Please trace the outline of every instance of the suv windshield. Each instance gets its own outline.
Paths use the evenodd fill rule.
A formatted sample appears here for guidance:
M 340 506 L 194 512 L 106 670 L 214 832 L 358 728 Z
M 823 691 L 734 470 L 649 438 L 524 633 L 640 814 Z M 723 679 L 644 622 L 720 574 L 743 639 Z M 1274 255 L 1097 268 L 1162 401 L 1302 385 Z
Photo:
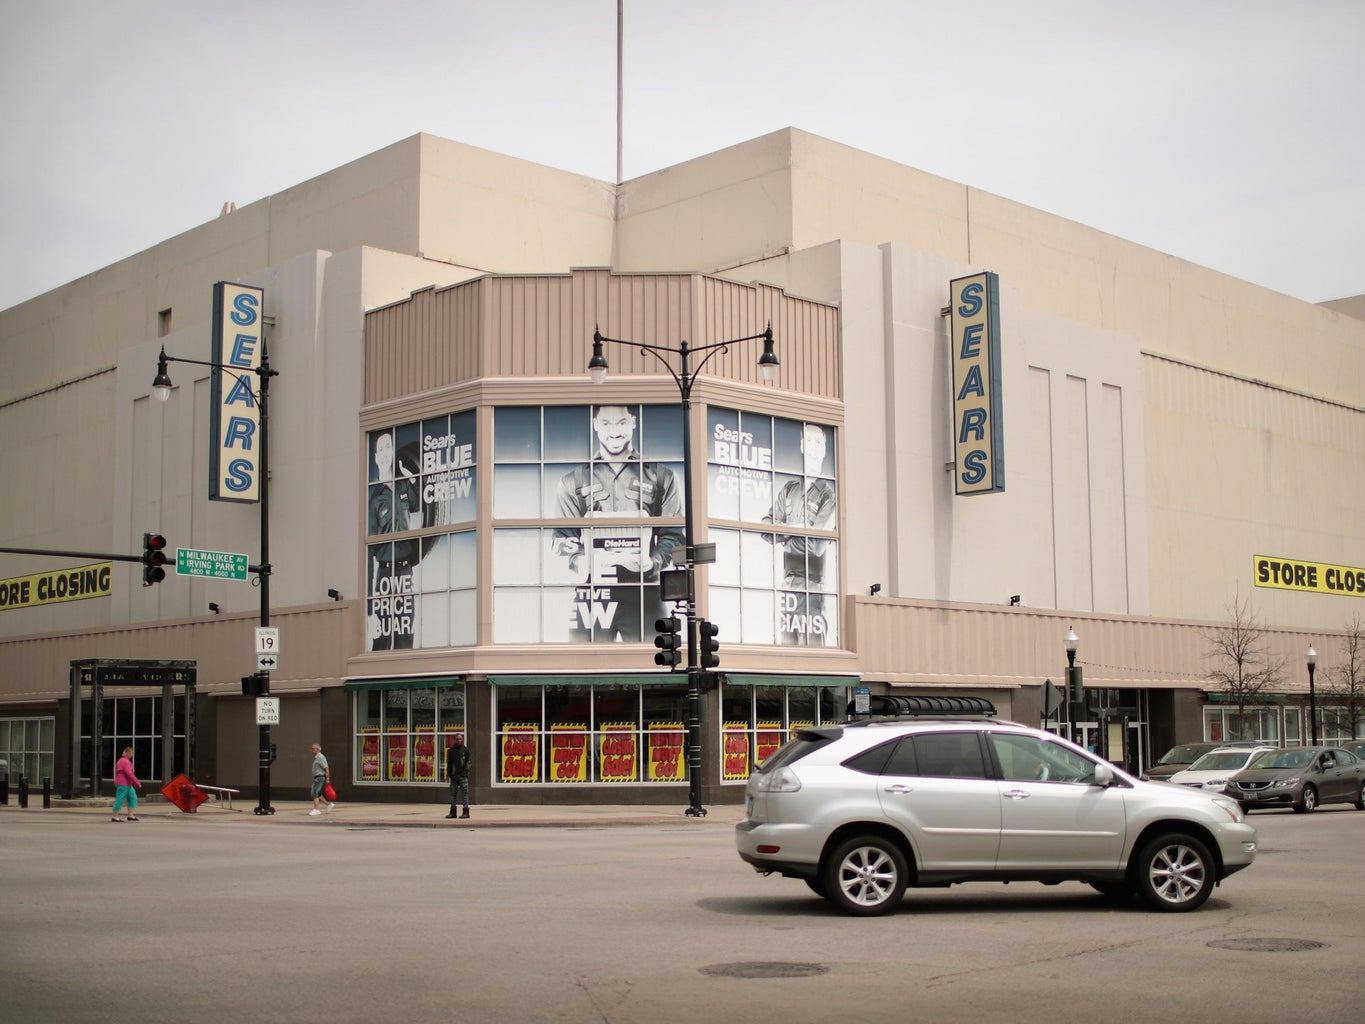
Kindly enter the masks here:
M 1173 748 L 1166 753 L 1158 760 L 1157 764 L 1190 764 L 1204 752 L 1205 744 L 1184 744 Z
M 1251 754 L 1247 749 L 1240 751 L 1213 751 L 1202 756 L 1189 767 L 1188 771 L 1194 771 L 1239 769 L 1245 766 Z

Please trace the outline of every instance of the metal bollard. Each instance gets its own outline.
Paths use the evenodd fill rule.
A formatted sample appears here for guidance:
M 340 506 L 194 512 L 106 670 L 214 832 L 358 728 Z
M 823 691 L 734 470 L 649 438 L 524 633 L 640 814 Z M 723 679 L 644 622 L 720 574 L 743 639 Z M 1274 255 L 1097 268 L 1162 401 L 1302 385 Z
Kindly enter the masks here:
M 18 804 L 21 809 L 27 809 L 28 805 L 28 782 L 26 776 L 21 774 L 19 778 L 18 787 Z
M 50 778 L 43 779 L 43 809 L 51 809 L 52 789 L 52 783 Z

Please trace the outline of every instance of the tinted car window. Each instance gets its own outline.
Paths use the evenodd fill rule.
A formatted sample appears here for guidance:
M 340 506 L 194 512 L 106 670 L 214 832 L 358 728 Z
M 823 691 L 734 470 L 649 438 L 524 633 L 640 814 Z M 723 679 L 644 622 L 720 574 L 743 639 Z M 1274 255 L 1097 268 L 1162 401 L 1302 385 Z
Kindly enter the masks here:
M 916 774 L 913 768 L 913 747 L 909 742 L 897 739 L 877 746 L 848 759 L 844 764 L 847 768 L 870 775 L 891 774 Z M 901 749 L 908 749 L 911 760 L 911 768 L 903 771 L 903 765 L 892 757 Z
M 1248 767 L 1253 768 L 1304 768 L 1308 766 L 1315 751 L 1310 750 L 1282 750 L 1280 751 L 1270 751 L 1255 758 Z
M 791 739 L 763 761 L 762 765 L 756 770 L 761 773 L 771 772 L 781 766 L 796 761 L 825 746 L 839 737 L 839 730 L 807 729 L 799 732 Z
M 923 733 L 912 738 L 920 775 L 959 778 L 989 778 L 976 732 L 954 733 Z
M 1012 781 L 1040 781 L 1065 783 L 1094 781 L 1094 763 L 1057 744 L 1026 735 L 996 734 L 991 735 L 992 747 L 1000 764 L 1003 778 Z
M 1157 764 L 1187 764 L 1192 762 L 1201 754 L 1209 749 L 1208 744 L 1197 743 L 1193 744 L 1182 744 L 1170 749 L 1158 760 Z

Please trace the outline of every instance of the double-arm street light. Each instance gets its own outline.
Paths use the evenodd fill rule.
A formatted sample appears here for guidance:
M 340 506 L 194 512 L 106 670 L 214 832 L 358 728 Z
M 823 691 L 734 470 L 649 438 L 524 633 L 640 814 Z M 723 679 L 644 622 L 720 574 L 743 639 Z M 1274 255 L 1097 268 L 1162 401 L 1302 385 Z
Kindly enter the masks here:
M 204 366 L 232 375 L 251 395 L 259 409 L 259 454 L 260 562 L 247 569 L 256 574 L 260 595 L 260 625 L 267 628 L 270 624 L 269 488 L 269 460 L 268 399 L 270 378 L 279 374 L 270 366 L 265 338 L 262 333 L 259 364 L 247 371 L 259 377 L 259 389 L 253 389 L 247 376 L 230 364 L 168 356 L 162 347 L 152 388 L 154 396 L 163 403 L 168 400 L 172 386 L 167 365 L 170 361 Z M 259 802 L 253 813 L 260 815 L 274 814 L 275 810 L 270 802 L 270 769 L 273 756 L 270 739 L 270 726 L 262 723 L 259 727 L 260 737 L 259 764 Z M 259 696 L 268 695 L 270 677 L 267 671 L 257 671 L 254 691 Z
M 1311 642 L 1305 654 L 1309 682 L 1310 720 L 1311 738 L 1313 745 L 1317 746 L 1319 739 L 1315 690 L 1315 673 L 1317 654 Z
M 695 567 L 696 562 L 690 414 L 692 389 L 698 373 L 714 355 L 730 346 L 761 339 L 765 342 L 758 363 L 764 383 L 772 383 L 780 362 L 774 351 L 772 326 L 770 322 L 765 332 L 731 340 L 693 347 L 684 340 L 674 347 L 604 337 L 598 329 L 593 334 L 593 351 L 588 367 L 592 382 L 599 385 L 607 379 L 608 363 L 602 348 L 607 343 L 635 348 L 650 353 L 664 365 L 678 386 L 681 401 L 683 436 L 685 578 L 686 586 L 688 719 L 687 726 L 687 755 L 689 786 L 689 806 L 686 813 L 691 816 L 705 816 L 701 798 L 701 667 L 699 661 L 699 633 L 696 600 Z M 669 354 L 678 356 L 678 370 L 668 359 Z M 704 354 L 694 369 L 691 365 L 691 359 L 700 354 Z

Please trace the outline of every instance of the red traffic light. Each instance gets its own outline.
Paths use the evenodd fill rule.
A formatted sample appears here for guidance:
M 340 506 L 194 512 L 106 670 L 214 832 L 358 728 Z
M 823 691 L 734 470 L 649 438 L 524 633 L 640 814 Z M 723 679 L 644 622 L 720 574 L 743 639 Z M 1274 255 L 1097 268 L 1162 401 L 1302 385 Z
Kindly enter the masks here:
M 167 542 L 161 534 L 144 533 L 141 561 L 144 565 L 143 574 L 143 580 L 144 586 L 149 586 L 164 580 L 166 573 L 163 567 L 167 561 L 165 550 Z

